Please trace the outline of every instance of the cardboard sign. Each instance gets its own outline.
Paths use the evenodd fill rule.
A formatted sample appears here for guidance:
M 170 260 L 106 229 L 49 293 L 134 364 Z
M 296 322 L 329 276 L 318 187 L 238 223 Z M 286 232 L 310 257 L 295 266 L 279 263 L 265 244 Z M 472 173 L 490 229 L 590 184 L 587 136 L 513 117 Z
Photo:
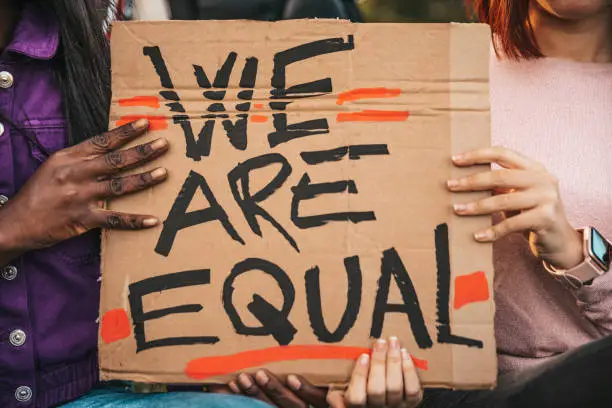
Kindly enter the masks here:
M 452 215 L 452 203 L 472 201 L 480 195 L 450 195 L 445 188 L 446 180 L 482 171 L 488 168 L 457 169 L 451 164 L 451 154 L 490 144 L 488 83 L 489 29 L 482 25 L 352 24 L 346 22 L 313 20 L 272 23 L 239 21 L 124 23 L 115 24 L 112 37 L 113 100 L 110 120 L 113 127 L 144 116 L 152 122 L 149 138 L 167 137 L 171 151 L 154 165 L 169 168 L 169 181 L 149 191 L 110 202 L 111 210 L 157 215 L 164 224 L 146 232 L 104 232 L 100 348 L 102 378 L 166 383 L 223 382 L 240 372 L 266 367 L 280 375 L 298 372 L 318 384 L 345 383 L 356 358 L 378 337 L 396 335 L 411 353 L 425 385 L 475 388 L 492 386 L 496 377 L 492 289 L 493 276 L 491 246 L 474 242 L 473 233 L 488 226 L 489 218 L 460 218 Z

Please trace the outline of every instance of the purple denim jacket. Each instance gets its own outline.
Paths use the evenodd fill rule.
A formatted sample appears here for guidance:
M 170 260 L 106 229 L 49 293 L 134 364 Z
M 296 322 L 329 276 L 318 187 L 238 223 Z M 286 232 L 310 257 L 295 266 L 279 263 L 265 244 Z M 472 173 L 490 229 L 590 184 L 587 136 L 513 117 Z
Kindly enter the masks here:
M 87 392 L 98 380 L 97 355 L 97 323 L 99 296 L 99 233 L 91 232 L 85 235 L 43 250 L 30 252 L 15 260 L 8 266 L 0 269 L 0 407 L 48 407 L 77 397 Z M 61 92 L 54 78 L 52 66 L 59 46 L 59 27 L 51 16 L 43 14 L 32 5 L 26 5 L 12 41 L 0 55 L 0 112 L 38 139 L 44 150 L 39 148 L 20 132 L 0 120 L 0 206 L 16 194 L 46 158 L 45 150 L 50 153 L 66 147 L 67 127 L 63 111 Z

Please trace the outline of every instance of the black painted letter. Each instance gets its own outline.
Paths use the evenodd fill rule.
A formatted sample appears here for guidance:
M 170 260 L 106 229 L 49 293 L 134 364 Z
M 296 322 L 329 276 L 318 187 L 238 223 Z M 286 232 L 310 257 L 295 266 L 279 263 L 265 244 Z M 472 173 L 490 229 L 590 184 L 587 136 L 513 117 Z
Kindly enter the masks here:
M 451 276 L 449 246 L 448 228 L 447 224 L 439 224 L 435 231 L 435 241 L 438 285 L 437 298 L 437 312 L 438 316 L 437 331 L 437 339 L 439 344 L 449 344 L 464 345 L 470 347 L 483 348 L 483 343 L 481 341 L 452 334 L 450 324 L 450 315 L 449 311 L 450 305 L 450 282 Z
M 433 343 L 426 327 L 416 291 L 410 277 L 405 268 L 399 255 L 395 249 L 391 248 L 383 253 L 381 271 L 381 276 L 378 282 L 378 290 L 376 298 L 372 320 L 371 337 L 378 338 L 381 336 L 383 327 L 384 317 L 386 313 L 404 313 L 408 316 L 412 331 L 418 346 L 421 348 L 431 348 Z M 403 304 L 389 304 L 388 299 L 391 277 L 393 276 L 402 296 Z
M 348 192 L 350 194 L 357 194 L 356 183 L 352 180 L 314 184 L 310 184 L 310 178 L 306 172 L 296 187 L 292 187 L 293 197 L 291 207 L 291 219 L 298 228 L 304 229 L 323 226 L 331 221 L 349 221 L 353 223 L 357 223 L 377 220 L 373 211 L 361 212 L 345 212 L 306 216 L 299 216 L 299 205 L 301 201 L 313 199 L 320 195 Z
M 180 230 L 211 221 L 216 220 L 220 221 L 222 225 L 229 235 L 236 241 L 244 245 L 245 243 L 234 228 L 229 219 L 227 214 L 217 201 L 204 177 L 193 171 L 191 171 L 180 191 L 164 223 L 163 228 L 154 251 L 164 256 L 168 256 L 170 252 L 177 234 Z M 210 204 L 209 208 L 190 212 L 186 212 L 198 188 L 198 186 Z
M 283 236 L 298 253 L 299 249 L 296 242 L 282 226 L 266 211 L 258 204 L 269 197 L 282 186 L 291 174 L 292 169 L 288 161 L 281 154 L 273 153 L 252 158 L 236 166 L 228 175 L 228 179 L 234 198 L 240 207 L 249 225 L 254 233 L 262 238 L 262 232 L 256 217 L 259 216 L 271 223 Z M 275 164 L 280 164 L 281 168 L 273 180 L 270 181 L 266 186 L 256 193 L 250 192 L 250 173 L 255 170 L 263 168 Z
M 306 297 L 309 316 L 313 332 L 319 341 L 327 343 L 334 343 L 342 341 L 356 322 L 360 310 L 362 293 L 362 273 L 360 268 L 359 257 L 349 257 L 344 260 L 348 281 L 347 304 L 340 322 L 337 328 L 334 332 L 330 332 L 325 325 L 322 309 L 321 293 L 320 288 L 320 271 L 317 266 L 307 271 L 305 276 L 306 292 Z
M 288 318 L 295 299 L 295 289 L 289 277 L 280 267 L 266 260 L 254 258 L 249 258 L 235 265 L 230 274 L 225 281 L 223 289 L 222 299 L 225 310 L 237 333 L 242 335 L 261 336 L 272 335 L 280 345 L 288 345 L 293 339 L 297 331 Z M 283 304 L 280 311 L 256 293 L 253 296 L 253 301 L 247 306 L 249 311 L 263 324 L 258 327 L 252 327 L 246 326 L 240 317 L 236 308 L 233 303 L 234 283 L 237 277 L 252 270 L 259 270 L 269 275 L 276 280 L 283 296 Z
M 146 321 L 157 319 L 173 314 L 196 313 L 204 308 L 199 304 L 193 304 L 173 307 L 146 312 L 143 311 L 143 297 L 148 294 L 185 287 L 210 284 L 210 270 L 194 270 L 153 277 L 129 285 L 129 292 L 128 296 L 134 328 L 134 334 L 138 352 L 149 349 L 158 347 L 203 344 L 216 344 L 220 338 L 213 336 L 189 337 L 175 337 L 146 341 L 145 330 L 144 326 Z

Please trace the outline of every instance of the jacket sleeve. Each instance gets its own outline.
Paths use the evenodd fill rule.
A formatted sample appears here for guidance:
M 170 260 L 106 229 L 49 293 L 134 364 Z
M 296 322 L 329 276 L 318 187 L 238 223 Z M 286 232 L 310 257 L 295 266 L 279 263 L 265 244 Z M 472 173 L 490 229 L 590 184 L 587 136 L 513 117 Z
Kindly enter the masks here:
M 603 335 L 612 334 L 612 271 L 595 279 L 591 285 L 586 285 L 581 288 L 573 290 L 577 299 L 577 303 L 583 315 L 594 324 Z

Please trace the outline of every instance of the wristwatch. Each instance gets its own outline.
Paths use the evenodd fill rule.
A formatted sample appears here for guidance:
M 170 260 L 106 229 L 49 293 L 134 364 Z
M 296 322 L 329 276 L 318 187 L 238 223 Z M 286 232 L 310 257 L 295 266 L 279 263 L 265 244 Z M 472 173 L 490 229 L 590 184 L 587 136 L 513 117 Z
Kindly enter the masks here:
M 612 251 L 612 245 L 598 230 L 593 227 L 588 227 L 577 230 L 583 235 L 583 249 L 585 257 L 584 261 L 575 267 L 567 270 L 559 270 L 544 262 L 545 267 L 549 273 L 568 284 L 574 288 L 580 288 L 591 283 L 594 279 L 608 272 L 610 268 L 610 258 Z

